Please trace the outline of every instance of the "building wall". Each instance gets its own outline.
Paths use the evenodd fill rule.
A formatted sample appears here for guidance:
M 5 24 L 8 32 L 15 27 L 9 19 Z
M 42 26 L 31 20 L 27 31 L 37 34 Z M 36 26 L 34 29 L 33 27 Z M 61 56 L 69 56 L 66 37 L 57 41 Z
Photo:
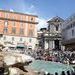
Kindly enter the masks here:
M 55 49 L 57 47 L 55 46 L 58 46 L 60 50 L 62 45 L 61 40 L 62 40 L 61 36 L 61 32 L 62 24 L 60 24 L 64 22 L 64 20 L 62 18 L 58 17 L 53 17 L 52 19 L 48 21 L 48 30 L 50 34 L 49 36 L 49 33 L 47 37 L 50 37 L 46 39 L 49 39 L 50 43 L 49 41 L 49 48 L 51 49 Z M 56 44 L 56 40 L 58 40 L 58 45 L 57 45 Z
M 75 27 L 72 28 L 68 30 L 65 30 L 64 35 L 64 37 L 65 35 L 64 40 L 68 41 L 66 40 L 70 40 L 74 38 L 75 38 Z M 73 32 L 74 35 L 72 35 L 72 30 L 74 30 L 74 34 Z
M 66 19 L 64 23 L 62 25 L 62 36 L 63 40 L 62 41 L 63 45 L 65 45 L 66 50 L 73 50 L 71 51 L 75 50 L 75 14 Z
M 3 38 L 1 38 L 1 41 L 5 42 L 9 42 L 15 44 L 16 45 L 20 43 L 24 44 L 27 48 L 28 48 L 32 47 L 30 48 L 34 49 L 37 41 L 36 38 L 27 37 L 15 36 L 3 35 Z M 14 39 L 13 40 L 13 38 L 14 38 Z
M 58 30 L 56 30 L 56 25 L 50 25 L 50 32 L 53 33 L 61 33 L 61 24 L 58 25 Z
M 8 11 L 2 10 L 0 10 L 0 34 L 1 34 L 5 35 L 2 37 L 4 38 L 4 36 L 6 37 L 9 38 L 4 41 L 8 41 L 12 42 L 11 38 L 14 37 L 14 42 L 18 43 L 20 38 L 23 38 L 23 41 L 21 42 L 24 42 L 28 44 L 31 44 L 33 47 L 31 48 L 35 48 L 34 47 L 36 43 L 37 33 L 37 25 L 38 23 L 36 19 L 39 18 L 35 15 L 30 15 L 21 13 Z M 32 41 L 33 42 L 29 43 L 29 38 L 33 39 L 32 40 Z
M 73 39 L 75 39 L 75 19 L 73 19 L 73 21 L 72 20 L 68 22 L 68 23 L 66 22 L 63 24 L 63 27 L 62 27 L 62 37 L 63 37 L 63 43 L 64 43 L 64 41 L 68 41 Z M 66 25 L 66 26 L 65 25 Z M 65 27 L 64 26 L 65 26 Z

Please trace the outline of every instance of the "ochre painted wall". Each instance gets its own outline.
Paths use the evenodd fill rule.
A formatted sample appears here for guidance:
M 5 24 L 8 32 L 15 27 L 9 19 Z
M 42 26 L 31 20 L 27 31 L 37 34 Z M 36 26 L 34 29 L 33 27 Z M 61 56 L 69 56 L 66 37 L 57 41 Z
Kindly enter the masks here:
M 0 33 L 4 33 L 3 32 L 5 25 L 5 21 L 8 21 L 8 32 L 3 34 L 10 35 L 21 36 L 27 36 L 28 37 L 29 36 L 29 32 L 32 31 L 34 35 L 31 37 L 36 37 L 35 34 L 36 34 L 35 29 L 37 29 L 35 25 L 37 25 L 36 21 L 35 23 L 36 20 L 34 20 L 38 17 L 32 15 L 22 14 L 17 13 L 13 12 L 13 13 L 9 11 L 10 12 L 5 11 L 1 11 L 0 9 Z M 20 29 L 21 27 L 24 29 L 24 35 L 21 35 L 20 33 Z M 16 32 L 14 35 L 12 32 L 12 27 L 14 27 L 16 28 Z M 13 22 L 15 22 L 15 27 L 13 24 Z M 25 31 L 27 28 L 27 32 L 25 32 Z M 21 26 L 21 25 L 22 22 L 23 26 Z M 33 18 L 32 20 L 30 19 Z M 27 22 L 27 27 L 26 25 Z

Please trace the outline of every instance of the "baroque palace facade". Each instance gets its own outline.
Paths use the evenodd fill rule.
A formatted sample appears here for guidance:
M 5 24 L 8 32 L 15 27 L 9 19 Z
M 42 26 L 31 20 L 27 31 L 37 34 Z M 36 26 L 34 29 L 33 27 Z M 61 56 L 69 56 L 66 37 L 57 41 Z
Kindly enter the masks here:
M 0 33 L 1 39 L 4 43 L 9 42 L 13 44 L 20 45 L 20 46 L 23 45 L 27 47 L 27 48 L 31 48 L 34 49 L 36 45 L 37 39 L 37 23 L 38 25 L 37 18 L 39 18 L 35 15 L 24 14 L 22 13 L 12 11 L 0 10 Z
M 62 38 L 61 33 L 62 29 L 61 31 L 62 27 L 62 23 L 65 21 L 63 19 L 57 16 L 56 16 L 51 19 L 47 21 L 48 25 L 47 28 L 40 28 L 42 29 L 38 32 L 38 36 L 40 47 L 42 47 L 44 49 L 57 50 L 64 50 L 64 46 L 62 44 Z

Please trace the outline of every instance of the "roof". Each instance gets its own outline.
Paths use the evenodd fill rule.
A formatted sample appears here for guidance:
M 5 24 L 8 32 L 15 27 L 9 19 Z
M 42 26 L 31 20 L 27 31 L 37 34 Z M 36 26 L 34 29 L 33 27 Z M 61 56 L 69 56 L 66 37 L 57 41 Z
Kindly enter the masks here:
M 57 16 L 56 16 L 51 19 L 47 21 L 47 23 L 52 22 L 63 22 L 65 21 L 61 18 Z
M 19 12 L 7 10 L 4 10 L 0 9 L 0 11 L 5 12 L 17 14 L 26 15 L 31 16 L 38 17 L 38 16 L 30 14 L 27 14 Z

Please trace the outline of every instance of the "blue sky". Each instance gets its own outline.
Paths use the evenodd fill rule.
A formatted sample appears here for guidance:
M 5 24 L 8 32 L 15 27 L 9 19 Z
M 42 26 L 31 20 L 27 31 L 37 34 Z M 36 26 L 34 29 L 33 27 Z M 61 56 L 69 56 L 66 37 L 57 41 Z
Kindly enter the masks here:
M 15 11 L 20 12 L 31 14 L 34 14 L 38 15 L 39 19 L 39 23 L 38 28 L 41 27 L 46 27 L 47 26 L 46 23 L 47 20 L 55 16 L 59 16 L 64 19 L 68 17 L 74 13 L 75 13 L 75 0 L 0 0 L 0 9 L 10 10 L 10 9 Z

